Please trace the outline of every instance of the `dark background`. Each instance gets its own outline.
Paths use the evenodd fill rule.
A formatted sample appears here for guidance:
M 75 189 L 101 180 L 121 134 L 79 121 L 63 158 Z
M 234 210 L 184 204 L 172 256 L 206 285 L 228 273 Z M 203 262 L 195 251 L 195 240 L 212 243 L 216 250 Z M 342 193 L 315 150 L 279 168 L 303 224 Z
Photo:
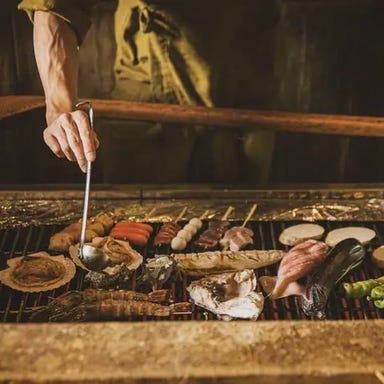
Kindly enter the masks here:
M 383 116 L 384 82 L 384 2 L 380 0 L 326 0 L 320 1 L 304 0 L 300 1 L 282 0 L 277 2 L 278 13 L 273 27 L 264 32 L 272 35 L 266 38 L 273 45 L 268 47 L 269 69 L 265 75 L 270 77 L 263 84 L 259 94 L 268 92 L 272 96 L 262 107 L 266 109 L 299 112 Z M 383 139 L 283 133 L 278 133 L 269 183 L 381 182 L 384 178 L 384 165 Z M 42 143 L 43 111 L 38 111 L 16 119 L 10 119 L 0 124 L 0 167 L 2 178 L 1 184 L 10 183 L 73 182 L 82 181 L 82 176 L 75 166 L 56 159 Z M 32 36 L 32 26 L 25 14 L 16 10 L 18 0 L 0 1 L 0 95 L 25 94 L 43 94 L 33 55 Z M 114 2 L 108 2 L 95 8 L 93 12 L 93 24 L 81 49 L 80 86 L 80 97 L 106 98 L 113 87 L 114 38 L 113 33 Z M 103 182 L 103 177 L 96 165 L 96 181 Z M 244 174 L 237 182 L 245 185 L 250 182 Z M 252 50 L 253 39 L 250 35 L 245 46 Z M 179 182 L 198 182 L 188 178 Z

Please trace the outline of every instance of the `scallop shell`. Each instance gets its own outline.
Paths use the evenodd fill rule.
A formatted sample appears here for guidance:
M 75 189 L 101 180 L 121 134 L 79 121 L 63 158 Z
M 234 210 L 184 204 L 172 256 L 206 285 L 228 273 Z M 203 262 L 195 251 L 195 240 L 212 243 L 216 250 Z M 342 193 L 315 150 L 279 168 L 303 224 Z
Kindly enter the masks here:
M 100 272 L 113 276 L 121 272 L 126 268 L 131 271 L 135 270 L 143 263 L 143 259 L 142 255 L 133 249 L 127 241 L 118 240 L 107 237 L 112 241 L 118 243 L 128 251 L 131 258 L 128 260 L 122 260 L 121 263 L 113 266 L 109 266 Z M 79 257 L 79 244 L 74 245 L 76 246 L 71 246 L 69 250 L 70 256 L 75 264 L 81 268 L 90 272 L 93 272 L 84 266 Z M 105 238 L 98 237 L 93 239 L 91 244 L 97 247 Z M 121 267 L 125 266 L 125 268 Z
M 52 290 L 60 287 L 71 281 L 76 272 L 75 264 L 70 259 L 66 258 L 62 255 L 52 256 L 45 252 L 39 252 L 34 254 L 29 254 L 28 257 L 49 258 L 50 260 L 60 264 L 64 269 L 64 273 L 59 277 L 47 282 L 35 283 L 30 285 L 22 283 L 14 278 L 12 274 L 15 268 L 23 258 L 23 256 L 10 259 L 6 262 L 10 268 L 0 271 L 0 281 L 11 288 L 23 292 L 40 292 Z

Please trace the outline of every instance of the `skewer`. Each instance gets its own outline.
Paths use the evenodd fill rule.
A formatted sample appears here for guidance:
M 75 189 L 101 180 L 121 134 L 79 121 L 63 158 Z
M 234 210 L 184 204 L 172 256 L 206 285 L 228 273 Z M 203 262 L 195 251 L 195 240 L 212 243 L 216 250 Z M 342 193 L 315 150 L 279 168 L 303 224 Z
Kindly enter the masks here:
M 180 229 L 179 225 L 176 223 L 182 219 L 187 210 L 187 207 L 184 207 L 180 213 L 176 218 L 174 221 L 168 222 L 163 223 L 163 224 L 160 230 L 156 236 L 154 240 L 154 246 L 169 244 L 171 243 L 173 239 L 176 234 Z M 163 230 L 164 232 L 164 228 L 167 228 L 172 231 L 164 236 L 162 233 Z
M 195 217 L 189 220 L 189 221 L 176 235 L 172 240 L 171 245 L 172 249 L 180 251 L 186 248 L 188 243 L 192 238 L 200 229 L 202 226 L 202 222 L 201 220 L 209 214 L 209 210 L 206 210 L 199 218 Z
M 146 221 L 156 212 L 157 208 L 155 207 L 154 207 L 144 216 L 143 220 Z
M 231 214 L 235 208 L 233 206 L 229 206 L 223 216 L 221 220 L 224 221 L 226 221 Z
M 206 210 L 199 218 L 200 220 L 204 220 L 209 214 L 209 210 Z
M 182 219 L 187 210 L 187 207 L 184 207 L 182 211 L 180 213 L 175 220 L 175 224 L 176 223 Z
M 245 227 L 249 220 L 251 219 L 257 208 L 257 204 L 254 204 L 251 208 L 248 214 L 248 215 L 244 221 L 242 225 L 242 227 Z
M 376 377 L 380 382 L 380 383 L 384 384 L 384 374 L 379 371 L 375 370 L 377 371 L 374 372 Z

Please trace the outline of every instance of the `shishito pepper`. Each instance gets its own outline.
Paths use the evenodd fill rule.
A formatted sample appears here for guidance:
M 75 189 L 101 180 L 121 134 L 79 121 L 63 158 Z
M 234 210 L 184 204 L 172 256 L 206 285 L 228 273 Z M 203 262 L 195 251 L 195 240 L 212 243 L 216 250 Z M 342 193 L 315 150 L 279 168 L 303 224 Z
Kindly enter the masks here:
M 384 276 L 381 277 L 376 279 L 371 279 L 357 282 L 353 283 L 344 283 L 343 286 L 345 295 L 347 299 L 357 299 L 362 298 L 371 294 L 371 292 L 375 287 L 380 288 L 382 284 L 384 289 Z M 382 298 L 384 299 L 384 294 Z
M 379 285 L 381 286 L 377 286 L 371 290 L 370 296 L 369 299 L 372 300 L 373 300 L 375 306 L 380 309 L 384 309 L 384 285 Z

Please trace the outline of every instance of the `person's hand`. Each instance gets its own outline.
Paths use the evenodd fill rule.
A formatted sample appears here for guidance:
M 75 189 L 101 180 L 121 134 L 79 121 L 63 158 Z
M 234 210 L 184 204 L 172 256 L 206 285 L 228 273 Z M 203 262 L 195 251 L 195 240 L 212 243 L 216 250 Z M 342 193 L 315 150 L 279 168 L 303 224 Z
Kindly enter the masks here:
M 43 134 L 45 142 L 58 158 L 66 158 L 71 161 L 76 161 L 83 172 L 86 172 L 86 160 L 93 162 L 96 158 L 96 151 L 99 146 L 99 141 L 95 132 L 91 129 L 88 116 L 84 111 L 78 110 L 60 115 L 48 125 Z

